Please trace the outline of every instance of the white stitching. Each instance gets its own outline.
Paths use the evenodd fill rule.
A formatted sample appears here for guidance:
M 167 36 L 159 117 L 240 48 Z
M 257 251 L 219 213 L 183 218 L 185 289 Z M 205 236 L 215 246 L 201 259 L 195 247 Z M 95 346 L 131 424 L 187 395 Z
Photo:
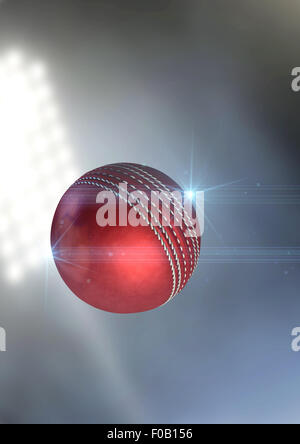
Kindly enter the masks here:
M 140 171 L 142 172 L 153 179 L 169 193 L 172 191 L 157 178 L 147 171 L 142 169 L 139 167 L 135 165 L 130 164 L 124 164 L 120 163 L 122 164 L 117 164 L 122 168 L 127 169 L 132 172 L 136 172 Z M 197 233 L 196 233 L 195 229 L 191 229 L 193 230 L 189 230 L 195 235 L 196 240 L 196 244 L 197 254 L 195 250 L 194 238 L 192 237 L 191 239 L 193 246 L 195 257 L 194 264 L 194 268 L 190 276 L 191 277 L 197 266 L 199 260 L 200 252 L 200 241 L 198 241 Z M 185 216 L 191 224 L 192 226 L 192 222 L 187 212 L 183 209 L 185 214 Z M 152 183 L 158 187 L 158 185 L 152 182 L 148 179 L 150 183 Z M 176 203 L 180 204 L 176 198 L 175 196 Z M 191 238 L 185 236 L 187 240 Z M 146 177 L 141 174 L 139 174 L 143 177 Z M 130 165 L 131 169 L 127 166 Z M 167 195 L 165 197 L 169 198 Z
M 178 284 L 175 293 L 173 292 L 169 299 L 171 299 L 182 289 L 181 282 L 181 269 L 179 259 L 177 253 L 171 240 L 168 234 L 158 219 L 154 216 L 152 212 L 141 203 L 140 204 L 145 210 L 151 218 L 153 218 L 160 228 L 165 236 L 168 242 L 170 247 L 173 251 L 177 266 L 178 274 Z M 107 184 L 116 186 L 118 185 L 100 177 L 94 176 L 89 176 L 87 177 L 83 177 L 82 180 L 98 180 L 107 183 Z M 132 184 L 131 187 L 137 191 L 141 191 L 136 189 Z M 116 179 L 122 180 L 121 179 L 116 177 Z M 136 177 L 132 177 L 133 180 Z M 129 196 L 129 194 L 127 191 L 127 195 Z M 100 173 L 101 175 L 101 170 Z
M 184 278 L 182 283 L 181 268 L 177 252 L 174 247 L 173 243 L 170 238 L 163 226 L 160 222 L 148 208 L 145 208 L 141 202 L 141 205 L 155 221 L 157 223 L 169 242 L 169 244 L 174 254 L 176 262 L 178 274 L 178 283 L 175 294 L 169 299 L 171 299 L 182 290 L 185 285 L 187 281 L 186 276 L 187 269 L 186 267 L 187 263 L 186 262 L 184 253 L 177 235 L 172 226 L 170 227 L 177 241 L 181 251 L 183 257 L 184 263 Z M 84 180 L 99 180 L 105 182 L 109 184 L 112 183 L 107 180 L 96 176 L 89 176 L 81 178 Z M 137 180 L 136 176 L 131 176 L 127 173 L 119 170 L 113 170 L 111 167 L 110 169 L 114 171 L 119 172 L 128 176 L 135 180 Z M 151 191 L 149 187 L 141 181 L 138 181 L 143 185 Z M 161 214 L 163 218 L 167 221 L 167 220 L 163 215 L 160 209 L 158 208 L 159 213 Z M 132 185 L 130 187 L 137 191 L 140 191 Z M 118 177 L 115 178 L 121 181 L 122 179 Z M 102 171 L 99 171 L 99 174 L 102 174 Z M 113 184 L 116 186 L 118 184 Z M 155 204 L 153 205 L 157 208 Z
M 162 182 L 157 178 L 147 171 L 142 169 L 139 167 L 135 165 L 131 164 L 121 164 L 123 163 L 119 164 L 118 165 L 125 169 L 127 169 L 132 172 L 136 172 L 140 171 L 156 181 L 158 183 L 156 184 L 152 182 L 148 179 L 150 183 L 152 183 L 157 186 L 157 184 L 158 184 L 164 188 L 169 193 L 172 191 Z M 196 236 L 194 236 L 197 240 L 196 246 L 197 250 L 197 255 L 201 254 L 200 253 L 200 248 L 195 229 L 191 229 L 190 231 Z M 192 226 L 192 222 L 188 213 L 186 212 L 185 211 L 185 215 L 188 220 L 191 224 Z M 176 198 L 175 197 L 176 203 L 180 204 Z M 145 178 L 146 177 L 140 174 L 140 176 Z M 130 169 L 128 166 L 125 165 L 130 165 Z M 193 237 L 192 240 L 193 242 Z
M 179 281 L 177 291 L 173 297 L 181 291 L 184 287 L 188 281 L 187 276 L 187 264 L 184 252 L 179 239 L 176 232 L 172 226 L 168 227 L 170 228 L 177 241 L 179 248 L 180 248 L 184 263 L 184 277 L 182 281 L 181 268 L 177 253 L 171 241 L 170 242 L 171 247 L 174 253 L 177 264 L 177 268 L 179 277 Z M 121 173 L 122 174 L 128 176 L 132 179 L 138 182 L 147 188 L 150 192 L 153 191 L 145 182 L 130 174 L 128 172 L 107 166 L 108 167 L 102 167 L 109 170 Z M 157 188 L 158 188 L 156 184 L 152 182 L 146 177 L 142 175 L 138 172 L 133 171 L 129 168 L 125 168 L 145 179 Z M 165 216 L 163 215 L 161 210 L 153 203 L 151 204 L 157 209 L 159 213 L 166 222 L 168 222 Z M 189 243 L 187 242 L 190 255 L 191 263 L 191 269 L 194 262 Z M 171 209 L 171 213 L 175 219 L 179 222 L 175 215 Z M 98 173 L 105 175 L 100 169 Z M 159 221 L 153 216 L 155 220 L 159 223 Z M 189 279 L 192 274 L 190 271 Z M 130 186 L 135 189 L 133 185 Z M 123 165 L 119 165 L 123 168 Z M 166 204 L 163 202 L 164 206 Z M 123 179 L 117 178 L 121 180 Z
M 175 294 L 176 282 L 176 275 L 174 266 L 172 258 L 162 238 L 159 234 L 155 228 L 151 223 L 144 215 L 145 214 L 140 213 L 136 207 L 128 202 L 128 204 L 134 208 L 138 213 L 149 225 L 159 240 L 169 260 L 171 267 L 172 274 L 173 280 L 173 286 L 170 298 L 166 301 L 163 305 L 169 301 L 171 299 L 172 299 Z M 102 188 L 108 191 L 113 191 L 115 195 L 122 199 L 126 202 L 126 200 L 116 192 L 110 188 L 104 185 L 92 182 L 88 181 L 90 180 L 85 180 L 85 178 L 81 178 L 80 180 L 76 181 L 74 185 L 87 184 Z M 102 179 L 102 180 L 111 185 L 116 186 L 118 185 L 104 179 Z M 102 178 L 97 178 L 95 179 L 99 180 Z M 128 191 L 127 194 L 129 194 Z
M 109 165 L 104 168 L 124 174 L 128 175 L 133 179 L 137 180 L 138 179 L 134 176 L 127 174 L 123 171 L 125 169 L 138 175 L 146 180 L 160 190 L 158 183 L 169 193 L 171 192 L 163 183 L 149 173 L 131 164 L 118 164 L 119 167 L 122 168 L 123 170 L 118 170 L 110 167 Z M 193 259 L 190 244 L 190 238 L 185 236 L 190 255 L 191 265 L 191 270 L 189 275 L 189 279 L 195 271 L 197 265 L 199 256 L 198 255 L 198 243 L 196 242 L 197 253 L 196 253 L 194 240 L 192 237 L 191 239 L 194 252 L 194 257 Z M 141 171 L 149 176 L 154 179 L 157 183 L 154 182 L 147 177 L 140 173 L 139 171 Z M 164 194 L 167 198 L 170 202 L 170 195 Z M 190 222 L 192 223 L 188 215 L 185 211 L 185 214 Z M 186 283 L 184 282 L 179 291 L 182 290 Z M 146 187 L 151 190 L 144 182 L 140 182 Z M 175 208 L 179 211 L 181 209 L 174 204 Z M 197 235 L 196 234 L 195 230 L 191 230 L 193 234 Z M 175 201 L 180 204 L 178 200 L 175 197 Z M 172 215 L 175 217 L 174 213 L 171 211 Z M 173 229 L 173 232 L 177 238 L 177 236 Z M 133 166 L 130 169 L 128 165 Z M 135 167 L 135 170 L 131 169 Z M 183 250 L 181 248 L 182 252 L 183 254 Z

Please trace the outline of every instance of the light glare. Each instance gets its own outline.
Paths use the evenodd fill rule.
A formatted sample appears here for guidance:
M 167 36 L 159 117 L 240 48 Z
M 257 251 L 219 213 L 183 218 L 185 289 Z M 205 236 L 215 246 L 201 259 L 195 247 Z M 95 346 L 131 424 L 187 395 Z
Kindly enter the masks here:
M 18 264 L 14 264 L 10 266 L 10 267 L 7 274 L 9 280 L 14 283 L 18 282 L 21 279 L 22 275 L 22 269 L 20 265 Z
M 47 80 L 47 69 L 43 63 L 28 63 L 25 56 L 19 51 L 11 51 L 0 58 L 0 119 L 1 123 L 0 142 L 2 169 L 0 177 L 0 206 L 2 214 L 0 224 L 0 253 L 3 258 L 6 277 L 13 283 L 19 283 L 29 269 L 42 263 L 49 254 L 49 234 L 52 218 L 57 204 L 66 187 L 74 180 L 74 167 L 71 156 L 72 152 L 68 145 L 67 132 L 60 120 L 60 112 L 54 100 L 53 91 Z M 24 262 L 20 262 L 20 258 L 24 258 Z
M 37 81 L 43 80 L 45 77 L 46 73 L 46 69 L 44 64 L 40 63 L 36 63 L 32 65 L 30 69 L 30 75 L 32 79 L 32 80 Z

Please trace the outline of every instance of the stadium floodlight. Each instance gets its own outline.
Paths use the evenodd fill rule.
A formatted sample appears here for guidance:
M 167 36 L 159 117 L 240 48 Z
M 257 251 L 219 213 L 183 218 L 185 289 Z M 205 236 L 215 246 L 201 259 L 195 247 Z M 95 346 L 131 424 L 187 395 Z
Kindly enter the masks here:
M 52 217 L 59 199 L 65 190 L 77 177 L 76 168 L 72 160 L 72 150 L 69 143 L 66 129 L 63 125 L 53 89 L 48 80 L 46 66 L 42 63 L 31 63 L 20 51 L 11 51 L 0 57 L 0 150 L 1 154 L 0 173 L 0 255 L 3 261 L 6 277 L 13 282 L 19 282 L 29 270 L 41 263 L 49 256 L 49 236 Z

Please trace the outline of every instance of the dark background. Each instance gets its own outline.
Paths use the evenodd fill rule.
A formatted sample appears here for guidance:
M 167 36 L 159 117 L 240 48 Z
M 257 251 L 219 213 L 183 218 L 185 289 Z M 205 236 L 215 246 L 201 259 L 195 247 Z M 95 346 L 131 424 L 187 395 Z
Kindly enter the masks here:
M 298 0 L 151 0 L 7 0 L 0 3 L 0 50 L 17 47 L 47 63 L 72 139 L 74 158 L 82 174 L 103 164 L 124 161 L 148 164 L 165 172 L 186 187 L 203 189 L 229 184 L 206 192 L 206 226 L 199 268 L 187 288 L 167 306 L 144 314 L 121 316 L 98 311 L 77 300 L 64 285 L 51 263 L 47 281 L 43 267 L 20 284 L 12 287 L 3 278 L 0 299 L 0 325 L 7 329 L 8 351 L 0 354 L 0 421 L 4 423 L 61 422 L 131 423 L 136 422 L 165 423 L 299 422 L 299 382 L 300 355 L 291 351 L 291 330 L 300 324 L 299 273 L 299 145 L 300 139 L 298 118 L 300 96 L 291 91 L 291 68 L 300 65 L 300 6 Z

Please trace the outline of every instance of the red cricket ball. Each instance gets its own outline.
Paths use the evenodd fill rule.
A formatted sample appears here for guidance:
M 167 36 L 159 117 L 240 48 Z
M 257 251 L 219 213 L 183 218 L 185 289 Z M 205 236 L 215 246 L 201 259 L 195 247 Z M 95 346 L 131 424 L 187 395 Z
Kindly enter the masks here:
M 184 288 L 196 267 L 200 252 L 200 234 L 189 227 L 190 216 L 184 217 L 180 224 L 180 212 L 185 215 L 183 203 L 178 196 L 171 201 L 169 193 L 178 192 L 183 195 L 183 190 L 171 179 L 163 173 L 150 167 L 126 163 L 120 163 L 101 167 L 86 174 L 79 179 L 69 188 L 60 201 L 54 216 L 51 233 L 51 244 L 54 258 L 58 271 L 66 284 L 80 299 L 97 308 L 113 313 L 133 313 L 151 310 L 168 302 Z M 108 218 L 110 214 L 112 223 L 105 225 L 102 215 Z M 160 192 L 161 199 L 153 201 L 153 196 Z M 120 193 L 120 183 L 124 187 Z M 108 193 L 112 194 L 108 200 Z

